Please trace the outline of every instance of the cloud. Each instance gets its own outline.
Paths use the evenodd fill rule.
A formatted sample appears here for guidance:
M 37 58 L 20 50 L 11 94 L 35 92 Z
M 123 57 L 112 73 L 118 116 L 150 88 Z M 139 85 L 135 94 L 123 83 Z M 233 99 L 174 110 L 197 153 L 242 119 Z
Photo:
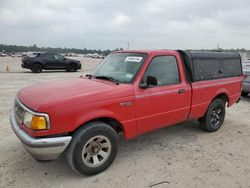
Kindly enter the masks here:
M 129 17 L 126 15 L 120 12 L 116 14 L 111 22 L 111 24 L 115 24 L 113 25 L 117 27 L 122 26 L 130 21 L 130 17 Z
M 214 0 L 153 0 L 129 0 L 125 1 L 105 0 L 101 1 L 93 0 L 89 1 L 85 0 L 43 0 L 39 1 L 27 0 L 0 0 L 0 43 L 12 44 L 29 45 L 36 44 L 40 46 L 87 48 L 99 48 L 101 49 L 121 47 L 126 48 L 128 41 L 132 49 L 158 48 L 179 49 L 216 48 L 218 42 L 222 48 L 250 48 L 249 37 L 250 39 L 250 2 L 247 0 L 229 1 L 223 0 L 218 1 Z

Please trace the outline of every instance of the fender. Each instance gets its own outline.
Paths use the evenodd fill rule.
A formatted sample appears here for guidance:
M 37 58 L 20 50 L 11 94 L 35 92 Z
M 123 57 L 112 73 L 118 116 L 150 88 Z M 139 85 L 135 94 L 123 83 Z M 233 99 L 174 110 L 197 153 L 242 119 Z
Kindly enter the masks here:
M 110 118 L 114 119 L 119 122 L 122 127 L 124 136 L 125 139 L 129 139 L 134 137 L 137 135 L 136 120 L 134 119 L 126 121 L 121 121 L 121 120 L 118 116 L 118 115 L 111 111 L 104 109 L 100 109 L 98 110 L 92 111 L 85 114 L 81 116 L 73 123 L 75 125 L 73 126 L 72 127 L 72 131 L 74 131 L 80 127 L 91 121 L 102 118 Z
M 77 118 L 75 122 L 73 122 L 74 126 L 72 126 L 73 131 L 74 130 L 88 122 L 102 117 L 108 117 L 113 118 L 119 121 L 120 122 L 115 115 L 114 112 L 104 109 L 99 109 L 97 110 L 88 112 L 81 116 Z
M 44 70 L 45 68 L 46 70 L 46 63 L 45 62 L 40 60 L 35 60 L 37 61 L 32 62 L 31 66 L 33 66 L 35 64 L 40 64 Z
M 203 116 L 204 116 L 206 112 L 212 101 L 216 98 L 221 95 L 223 95 L 227 96 L 228 102 L 228 106 L 229 108 L 229 103 L 230 97 L 229 99 L 229 94 L 228 90 L 224 88 L 220 88 L 210 100 L 210 103 L 207 103 L 205 110 L 203 114 Z

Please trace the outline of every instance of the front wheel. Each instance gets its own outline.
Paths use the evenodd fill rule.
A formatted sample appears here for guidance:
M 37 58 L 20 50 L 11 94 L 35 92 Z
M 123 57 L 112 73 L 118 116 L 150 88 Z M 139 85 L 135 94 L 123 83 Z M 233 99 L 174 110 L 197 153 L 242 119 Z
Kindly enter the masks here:
M 218 98 L 218 99 L 213 100 L 209 107 L 208 108 L 206 113 L 204 117 L 200 119 L 201 124 L 201 128 L 206 131 L 211 132 L 217 131 L 222 125 L 224 121 L 225 115 L 225 101 L 222 101 L 224 100 Z
M 66 69 L 67 72 L 76 72 L 77 70 L 77 65 L 73 64 L 71 65 L 67 68 Z
M 31 69 L 33 73 L 38 73 L 42 72 L 42 66 L 39 64 L 35 64 L 31 67 L 33 68 Z
M 118 138 L 116 133 L 111 127 L 104 123 L 100 122 L 93 122 L 85 125 L 81 128 L 75 133 L 74 132 L 73 138 L 67 150 L 67 160 L 70 167 L 75 171 L 80 174 L 87 175 L 92 175 L 97 174 L 103 171 L 109 167 L 115 158 L 117 153 L 118 147 Z

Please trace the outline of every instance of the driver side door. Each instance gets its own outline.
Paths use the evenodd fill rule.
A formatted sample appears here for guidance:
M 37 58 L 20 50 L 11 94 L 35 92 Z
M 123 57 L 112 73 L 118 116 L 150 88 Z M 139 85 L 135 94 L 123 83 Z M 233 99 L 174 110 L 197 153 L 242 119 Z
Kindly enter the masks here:
M 184 121 L 187 119 L 189 113 L 191 96 L 191 91 L 190 86 L 186 82 L 182 82 L 180 77 L 179 68 L 177 60 L 175 56 L 157 56 L 152 59 L 145 73 L 141 82 L 146 82 L 147 77 L 154 77 L 157 81 L 155 85 L 148 85 L 147 88 L 139 88 L 135 90 L 136 110 L 137 124 L 137 128 L 138 134 L 142 134 L 149 131 Z
M 65 60 L 64 56 L 57 54 L 55 54 L 54 57 L 56 60 L 55 65 L 57 69 L 65 69 L 67 66 L 66 60 Z
M 57 61 L 54 56 L 53 54 L 46 54 L 43 56 L 43 60 L 46 64 L 46 69 L 54 69 L 56 65 Z

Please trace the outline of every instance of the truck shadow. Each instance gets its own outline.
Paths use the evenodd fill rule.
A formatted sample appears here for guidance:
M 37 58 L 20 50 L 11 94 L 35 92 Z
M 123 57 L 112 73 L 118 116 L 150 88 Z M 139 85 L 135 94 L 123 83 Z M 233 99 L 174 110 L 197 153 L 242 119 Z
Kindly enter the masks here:
M 197 121 L 192 120 L 187 122 L 181 123 L 168 127 L 156 130 L 156 131 L 148 133 L 127 141 L 122 140 L 120 144 L 120 148 L 118 156 L 122 158 L 129 157 L 133 155 L 137 155 L 139 151 L 155 151 L 155 152 L 164 150 L 169 151 L 171 151 L 171 149 L 175 149 L 196 141 L 197 139 L 197 135 L 202 134 L 206 134 L 205 132 L 201 130 L 199 126 L 199 122 Z
M 245 97 L 242 97 L 241 100 L 250 102 L 250 95 L 249 95 Z

